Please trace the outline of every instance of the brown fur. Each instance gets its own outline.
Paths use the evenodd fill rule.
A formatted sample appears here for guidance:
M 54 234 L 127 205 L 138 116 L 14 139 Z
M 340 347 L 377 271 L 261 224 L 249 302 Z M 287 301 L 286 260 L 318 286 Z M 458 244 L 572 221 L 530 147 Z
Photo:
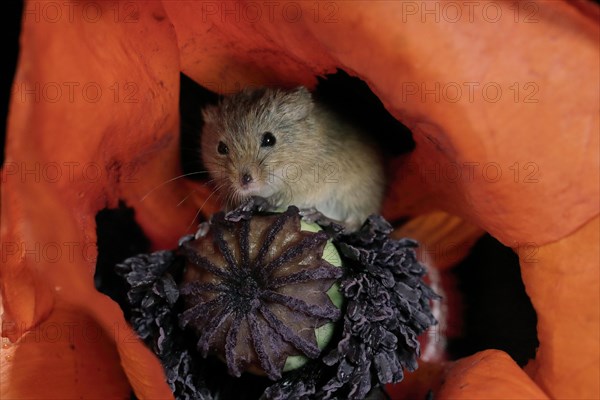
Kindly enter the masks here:
M 226 98 L 217 106 L 209 107 L 203 111 L 205 124 L 202 135 L 202 158 L 212 177 L 220 194 L 225 194 L 227 202 L 234 205 L 247 196 L 259 196 L 265 198 L 273 209 L 280 209 L 293 204 L 302 209 L 315 208 L 329 218 L 343 222 L 350 229 L 357 229 L 369 214 L 378 212 L 383 194 L 384 182 L 381 155 L 364 132 L 360 132 L 321 104 L 314 102 L 310 93 L 306 88 L 301 87 L 291 91 L 279 89 L 248 89 Z M 277 142 L 271 147 L 260 147 L 265 132 L 272 132 Z M 227 155 L 220 155 L 217 150 L 220 140 L 230 149 Z M 253 181 L 246 187 L 240 182 L 244 173 L 251 175 Z

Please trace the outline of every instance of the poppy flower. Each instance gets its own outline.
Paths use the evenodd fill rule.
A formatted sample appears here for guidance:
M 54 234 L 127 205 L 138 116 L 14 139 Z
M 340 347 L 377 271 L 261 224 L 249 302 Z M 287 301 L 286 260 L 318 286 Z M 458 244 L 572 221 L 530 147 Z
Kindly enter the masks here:
M 473 242 L 482 229 L 519 254 L 522 278 L 537 314 L 539 347 L 535 358 L 523 370 L 503 352 L 491 349 L 453 362 L 436 360 L 423 364 L 392 390 L 395 399 L 433 391 L 438 398 L 599 398 L 599 221 L 598 217 L 599 45 L 598 6 L 587 2 L 465 3 L 381 2 L 276 3 L 140 1 L 118 3 L 26 1 L 24 7 L 18 64 L 11 99 L 1 185 L 1 254 L 2 334 L 0 395 L 4 398 L 128 398 L 132 389 L 139 398 L 172 398 L 161 364 L 132 332 L 115 302 L 95 290 L 93 277 L 97 254 L 95 214 L 122 201 L 135 210 L 135 219 L 155 250 L 174 248 L 201 206 L 207 216 L 219 209 L 208 188 L 180 179 L 168 183 L 168 190 L 152 190 L 180 174 L 178 103 L 180 71 L 207 88 L 223 93 L 249 85 L 315 86 L 315 77 L 341 68 L 365 81 L 392 115 L 411 129 L 416 146 L 410 154 L 390 160 L 390 188 L 382 212 L 388 219 L 416 218 L 407 228 L 420 242 Z M 455 261 L 442 257 L 431 261 L 450 268 Z
M 341 226 L 321 216 L 316 219 L 322 226 L 302 221 L 298 208 L 290 205 L 284 213 L 263 213 L 252 198 L 235 210 L 215 214 L 194 233 L 181 238 L 177 250 L 135 255 L 118 264 L 116 270 L 127 282 L 127 301 L 121 305 L 129 309 L 132 326 L 161 360 L 175 398 L 257 398 L 263 395 L 271 399 L 308 398 L 339 398 L 362 399 L 372 392 L 380 392 L 382 385 L 402 381 L 404 370 L 416 370 L 420 346 L 418 336 L 435 323 L 429 303 L 438 296 L 421 280 L 426 268 L 417 260 L 413 239 L 390 239 L 391 225 L 380 216 L 370 216 L 358 231 L 344 234 Z M 227 374 L 218 358 L 227 364 Z M 251 371 L 240 381 L 243 371 Z

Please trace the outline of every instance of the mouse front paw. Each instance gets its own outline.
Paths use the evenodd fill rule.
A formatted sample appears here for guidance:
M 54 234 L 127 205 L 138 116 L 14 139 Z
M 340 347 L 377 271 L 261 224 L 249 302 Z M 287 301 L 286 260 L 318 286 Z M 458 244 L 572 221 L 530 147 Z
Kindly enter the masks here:
M 326 217 L 314 207 L 309 207 L 311 208 L 305 208 L 299 209 L 299 213 L 300 215 L 305 221 L 310 222 L 317 223 L 318 220 Z
M 272 209 L 271 205 L 268 200 L 262 197 L 256 196 L 252 196 L 251 198 L 253 206 L 254 206 L 256 210 L 260 212 L 269 211 Z
M 309 208 L 304 208 L 299 210 L 300 215 L 304 221 L 317 224 L 324 228 L 328 228 L 336 232 L 340 232 L 344 229 L 343 224 L 339 221 L 330 218 L 326 216 L 315 208 L 311 207 Z

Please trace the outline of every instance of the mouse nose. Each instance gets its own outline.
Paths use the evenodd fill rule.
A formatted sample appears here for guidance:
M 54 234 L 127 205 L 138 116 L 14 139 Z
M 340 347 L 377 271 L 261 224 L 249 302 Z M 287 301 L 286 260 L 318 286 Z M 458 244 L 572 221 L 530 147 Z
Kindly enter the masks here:
M 253 180 L 252 176 L 247 172 L 245 172 L 241 177 L 241 182 L 242 186 L 245 186 L 252 182 Z

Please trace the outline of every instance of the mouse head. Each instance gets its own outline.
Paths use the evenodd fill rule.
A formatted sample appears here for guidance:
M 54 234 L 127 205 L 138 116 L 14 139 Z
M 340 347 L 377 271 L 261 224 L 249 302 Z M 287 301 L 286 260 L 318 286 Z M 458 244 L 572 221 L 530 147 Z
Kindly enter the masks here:
M 235 203 L 250 196 L 270 197 L 283 194 L 290 189 L 289 173 L 298 175 L 298 169 L 302 169 L 302 164 L 309 163 L 305 156 L 315 149 L 310 137 L 318 135 L 314 132 L 314 123 L 311 113 L 314 106 L 311 94 L 306 88 L 300 87 L 290 91 L 266 88 L 254 89 L 246 89 L 234 95 L 226 97 L 216 106 L 212 106 L 203 110 L 204 124 L 201 141 L 202 159 L 215 182 L 218 191 L 228 195 L 227 201 Z M 292 163 L 296 164 L 291 172 L 289 170 Z M 306 145 L 311 149 L 307 153 Z

